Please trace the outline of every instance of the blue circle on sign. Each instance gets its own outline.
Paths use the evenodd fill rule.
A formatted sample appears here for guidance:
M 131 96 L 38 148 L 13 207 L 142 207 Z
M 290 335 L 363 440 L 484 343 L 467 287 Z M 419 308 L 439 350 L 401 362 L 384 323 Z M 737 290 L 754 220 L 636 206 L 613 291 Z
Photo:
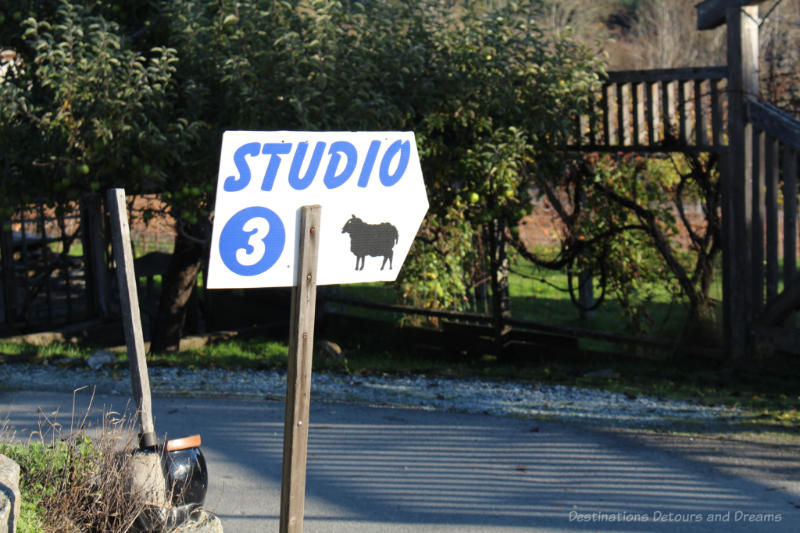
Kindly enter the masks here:
M 283 251 L 286 239 L 284 225 L 276 213 L 265 207 L 256 206 L 243 209 L 232 216 L 222 229 L 219 240 L 219 250 L 222 261 L 229 270 L 241 276 L 255 276 L 264 273 L 275 264 Z

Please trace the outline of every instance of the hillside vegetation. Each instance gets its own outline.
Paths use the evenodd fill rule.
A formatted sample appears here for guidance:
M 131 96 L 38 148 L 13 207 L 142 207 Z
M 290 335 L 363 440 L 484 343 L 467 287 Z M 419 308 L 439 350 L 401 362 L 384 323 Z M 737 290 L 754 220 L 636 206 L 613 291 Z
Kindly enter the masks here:
M 724 65 L 726 33 L 724 27 L 699 32 L 696 27 L 696 0 L 600 0 L 593 2 L 578 0 L 540 0 L 546 14 L 544 25 L 556 32 L 570 31 L 578 40 L 594 45 L 599 53 L 606 53 L 609 69 L 617 70 Z M 796 44 L 800 36 L 800 0 L 778 0 L 760 5 L 760 62 L 762 98 L 777 105 L 796 116 L 800 116 L 800 51 Z

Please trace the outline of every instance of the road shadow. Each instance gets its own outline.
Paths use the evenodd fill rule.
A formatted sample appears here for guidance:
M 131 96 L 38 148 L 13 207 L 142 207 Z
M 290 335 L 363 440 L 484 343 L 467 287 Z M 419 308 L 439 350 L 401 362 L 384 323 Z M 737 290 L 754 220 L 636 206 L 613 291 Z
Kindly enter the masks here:
M 800 511 L 792 503 L 792 496 L 774 485 L 745 479 L 713 464 L 696 459 L 690 453 L 676 452 L 636 439 L 569 424 L 478 415 L 366 407 L 318 402 L 311 405 L 305 531 L 335 532 L 344 531 L 525 531 L 800 531 Z M 280 402 L 154 398 L 156 429 L 171 438 L 200 432 L 210 472 L 209 506 L 222 517 L 226 530 L 243 532 L 277 530 L 279 505 L 284 405 Z M 36 404 L 49 413 L 58 403 L 69 411 L 72 396 L 48 393 L 15 392 L 1 395 L 12 425 L 22 429 L 36 423 Z M 96 397 L 96 409 L 126 402 L 121 397 Z M 749 522 L 745 516 L 759 516 L 763 522 Z M 99 420 L 97 410 L 89 420 Z

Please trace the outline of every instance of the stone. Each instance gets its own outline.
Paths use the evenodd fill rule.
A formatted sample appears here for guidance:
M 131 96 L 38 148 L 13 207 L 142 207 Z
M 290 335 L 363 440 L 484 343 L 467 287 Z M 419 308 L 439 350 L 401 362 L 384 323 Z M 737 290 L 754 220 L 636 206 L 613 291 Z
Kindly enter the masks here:
M 315 346 L 316 356 L 332 360 L 342 360 L 344 356 L 342 349 L 339 345 L 331 341 L 325 340 L 319 340 Z
M 223 533 L 222 523 L 218 517 L 209 511 L 201 510 L 193 515 L 191 519 L 181 526 L 171 532 L 173 533 Z
M 15 533 L 17 521 L 20 512 L 21 498 L 19 488 L 20 467 L 17 463 L 4 455 L 0 454 L 0 533 Z
M 87 364 L 92 370 L 96 371 L 106 366 L 116 363 L 117 359 L 115 354 L 107 350 L 100 349 L 94 352 L 87 360 Z
M 165 476 L 163 471 L 161 453 L 154 451 L 140 451 L 134 452 L 131 458 L 131 477 L 129 489 L 129 493 L 133 496 L 141 499 L 144 504 L 161 507 L 168 505 L 167 493 Z
M 80 358 L 74 357 L 62 357 L 57 359 L 50 361 L 50 364 L 63 368 L 74 368 L 82 365 L 83 364 Z
M 611 369 L 598 369 L 600 370 L 591 371 L 584 374 L 584 377 L 591 378 L 599 378 L 618 379 L 620 376 L 620 374 Z
M 162 466 L 162 458 L 160 452 L 154 451 L 137 450 L 131 456 L 129 466 L 129 481 L 127 489 L 128 497 L 136 500 L 144 507 L 131 530 L 135 532 L 142 532 L 159 531 L 168 514 L 170 503 L 167 496 L 166 481 Z

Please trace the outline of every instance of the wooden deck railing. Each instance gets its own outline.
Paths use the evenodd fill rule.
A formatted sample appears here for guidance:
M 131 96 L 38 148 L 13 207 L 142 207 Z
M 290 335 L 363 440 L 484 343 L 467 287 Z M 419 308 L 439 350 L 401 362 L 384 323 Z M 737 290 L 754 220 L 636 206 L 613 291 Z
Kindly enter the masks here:
M 677 150 L 717 151 L 726 146 L 727 70 L 724 66 L 698 68 L 666 69 L 638 71 L 610 71 L 601 91 L 596 95 L 593 108 L 588 114 L 574 117 L 576 131 L 568 145 L 567 149 L 591 152 L 614 151 L 658 152 Z
M 751 97 L 745 97 L 746 116 L 741 119 L 752 128 L 752 155 L 737 165 L 752 166 L 752 185 L 747 183 L 745 197 L 738 215 L 728 210 L 729 231 L 734 231 L 738 224 L 746 238 L 729 243 L 725 261 L 741 260 L 737 242 L 750 242 L 749 251 L 741 251 L 751 262 L 733 290 L 748 295 L 743 299 L 748 323 L 755 327 L 756 336 L 783 339 L 790 338 L 774 328 L 782 328 L 800 308 L 800 279 L 797 259 L 800 246 L 798 238 L 798 155 L 800 151 L 800 123 L 775 107 Z M 609 72 L 588 113 L 574 116 L 575 130 L 565 149 L 586 152 L 727 152 L 729 141 L 729 85 L 727 67 L 695 68 Z M 750 220 L 736 222 L 738 216 Z M 751 142 L 747 132 L 746 143 Z

